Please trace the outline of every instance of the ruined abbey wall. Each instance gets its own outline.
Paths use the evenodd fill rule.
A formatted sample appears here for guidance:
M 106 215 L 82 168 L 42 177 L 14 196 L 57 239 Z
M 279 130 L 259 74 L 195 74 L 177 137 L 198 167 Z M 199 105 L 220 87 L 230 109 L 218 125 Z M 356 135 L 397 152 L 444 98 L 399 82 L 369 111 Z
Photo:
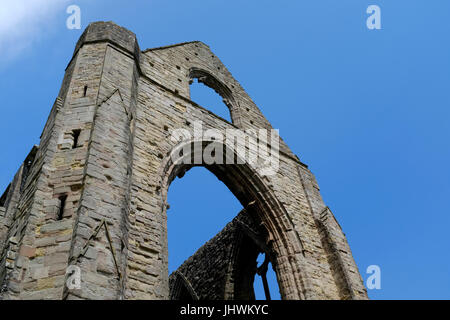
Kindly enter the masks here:
M 166 299 L 170 298 L 166 218 L 167 191 L 173 179 L 181 176 L 193 166 L 175 162 L 170 156 L 179 143 L 170 139 L 171 132 L 179 128 L 192 133 L 200 120 L 204 129 L 245 129 L 248 141 L 258 129 L 272 129 L 269 122 L 227 69 L 204 43 L 192 42 L 141 51 L 133 33 L 110 22 L 97 22 L 89 25 L 76 45 L 73 57 L 67 67 L 62 85 L 42 134 L 40 144 L 31 151 L 0 202 L 0 297 L 4 299 Z M 279 139 L 279 165 L 274 175 L 261 175 L 265 163 L 246 164 L 201 163 L 224 183 L 264 229 L 264 243 L 259 246 L 270 252 L 272 262 L 276 269 L 282 299 L 366 299 L 367 294 L 343 232 L 322 200 L 316 180 L 306 165 Z M 216 90 L 230 110 L 232 122 L 226 121 L 190 100 L 189 85 L 195 79 Z M 68 266 L 80 268 L 81 285 L 78 289 L 66 286 Z M 213 142 L 207 139 L 200 141 L 184 141 L 206 148 Z M 241 145 L 249 155 L 253 152 L 251 146 Z M 226 297 L 234 298 L 235 289 L 230 289 Z M 230 146 L 223 142 L 223 148 L 228 150 Z

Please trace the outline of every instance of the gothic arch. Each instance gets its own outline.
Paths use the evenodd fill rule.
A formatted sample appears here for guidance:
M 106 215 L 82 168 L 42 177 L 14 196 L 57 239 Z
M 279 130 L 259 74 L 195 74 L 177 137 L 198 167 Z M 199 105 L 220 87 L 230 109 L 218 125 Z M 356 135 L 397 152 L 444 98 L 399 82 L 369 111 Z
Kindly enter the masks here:
M 271 243 L 267 244 L 268 233 L 264 226 L 261 222 L 252 208 L 250 208 L 241 212 L 236 220 L 235 240 L 230 258 L 230 276 L 225 287 L 228 289 L 225 299 L 236 300 L 255 300 L 254 284 L 257 273 L 257 258 L 260 253 L 266 254 L 270 262 L 276 260 L 276 254 L 273 250 Z M 275 264 L 272 264 L 274 269 L 276 269 Z
M 175 146 L 172 150 L 163 160 L 161 168 L 161 191 L 162 203 L 166 203 L 168 190 L 171 183 L 177 176 L 181 178 L 186 172 L 194 166 L 203 166 L 215 175 L 218 179 L 222 181 L 241 203 L 245 209 L 249 209 L 257 215 L 258 219 L 264 226 L 268 233 L 266 245 L 272 249 L 273 265 L 276 270 L 278 282 L 282 299 L 304 299 L 307 288 L 305 281 L 306 277 L 301 267 L 304 263 L 304 258 L 302 244 L 299 236 L 295 233 L 293 225 L 286 210 L 260 176 L 254 168 L 247 164 L 218 164 L 208 165 L 203 163 L 194 165 L 183 163 L 183 159 L 192 158 L 195 151 L 189 154 L 184 154 L 179 161 L 174 162 L 170 154 L 186 145 L 191 145 L 190 150 L 195 150 L 195 145 L 201 145 L 202 152 L 211 141 L 189 140 Z M 237 160 L 240 155 L 223 143 L 224 154 L 232 153 Z M 167 206 L 163 206 L 163 215 Z M 164 233 L 167 235 L 167 229 Z
M 172 288 L 169 299 L 172 300 L 195 301 L 199 300 L 198 296 L 192 286 L 183 274 L 179 271 L 175 271 L 174 276 Z
M 232 92 L 228 87 L 209 72 L 203 69 L 195 67 L 191 67 L 189 71 L 189 84 L 192 84 L 193 80 L 197 79 L 199 83 L 201 83 L 208 87 L 212 89 L 218 94 L 222 97 L 223 102 L 228 108 L 230 112 L 230 118 L 234 124 L 237 120 L 235 115 L 238 109 L 238 103 L 234 97 Z

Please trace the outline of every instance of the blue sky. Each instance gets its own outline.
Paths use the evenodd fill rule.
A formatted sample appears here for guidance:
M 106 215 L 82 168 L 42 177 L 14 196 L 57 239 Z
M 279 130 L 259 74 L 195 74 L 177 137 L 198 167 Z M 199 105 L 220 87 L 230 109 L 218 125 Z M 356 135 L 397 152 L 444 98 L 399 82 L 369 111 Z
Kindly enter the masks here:
M 17 0 L 13 3 L 0 3 L 0 88 L 1 92 L 0 143 L 0 190 L 6 187 L 33 144 L 38 144 L 40 134 L 61 84 L 65 69 L 82 30 L 69 30 L 64 26 L 68 15 L 65 10 L 70 3 L 80 5 L 83 30 L 90 21 L 111 20 L 137 33 L 141 49 L 198 39 L 208 44 L 246 90 L 290 147 L 315 174 L 325 201 L 344 229 L 363 278 L 367 278 L 366 270 L 369 265 L 379 265 L 381 269 L 381 290 L 368 290 L 372 299 L 450 299 L 450 242 L 448 238 L 450 223 L 449 205 L 450 187 L 450 41 L 450 2 L 446 0 L 383 1 L 371 0 L 234 1 L 230 0 L 176 1 L 113 1 Z M 240 205 L 223 185 L 205 170 L 197 169 L 172 184 L 169 195 L 169 246 L 171 267 L 174 268 L 223 227 L 240 210 Z M 380 5 L 382 30 L 368 30 L 366 8 L 372 4 Z M 216 104 L 215 97 L 200 88 L 194 88 L 194 99 L 213 111 L 226 106 Z M 181 232 L 186 225 L 190 226 L 189 232 Z

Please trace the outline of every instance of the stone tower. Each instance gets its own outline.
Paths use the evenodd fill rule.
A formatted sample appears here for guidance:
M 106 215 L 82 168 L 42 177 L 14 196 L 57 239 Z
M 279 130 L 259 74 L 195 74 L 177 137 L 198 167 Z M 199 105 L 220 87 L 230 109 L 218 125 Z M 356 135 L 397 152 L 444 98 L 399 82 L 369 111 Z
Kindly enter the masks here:
M 250 299 L 254 298 L 252 285 L 257 254 L 263 251 L 274 266 L 282 299 L 367 299 L 367 294 L 343 232 L 330 210 L 323 202 L 314 176 L 280 138 L 272 147 L 279 156 L 276 173 L 268 175 L 261 174 L 262 163 L 230 162 L 178 162 L 171 156 L 180 144 L 194 146 L 192 154 L 181 153 L 182 157 L 194 158 L 213 144 L 221 146 L 234 161 L 240 157 L 228 142 L 196 137 L 177 141 L 171 138 L 171 133 L 179 128 L 191 133 L 200 120 L 204 129 L 245 131 L 245 141 L 255 141 L 253 133 L 273 128 L 237 81 L 203 42 L 189 42 L 141 51 L 133 33 L 111 22 L 96 22 L 88 26 L 77 43 L 61 87 L 41 136 L 40 145 L 34 146 L 0 200 L 0 299 Z M 194 165 L 203 166 L 212 172 L 233 192 L 244 208 L 230 224 L 196 253 L 197 259 L 188 259 L 169 279 L 166 212 L 168 187 L 174 178 L 181 176 Z M 190 100 L 189 84 L 195 79 L 214 89 L 224 100 L 230 111 L 232 122 L 224 120 Z M 250 146 L 240 144 L 244 151 L 252 152 Z M 71 282 L 78 273 L 82 283 Z

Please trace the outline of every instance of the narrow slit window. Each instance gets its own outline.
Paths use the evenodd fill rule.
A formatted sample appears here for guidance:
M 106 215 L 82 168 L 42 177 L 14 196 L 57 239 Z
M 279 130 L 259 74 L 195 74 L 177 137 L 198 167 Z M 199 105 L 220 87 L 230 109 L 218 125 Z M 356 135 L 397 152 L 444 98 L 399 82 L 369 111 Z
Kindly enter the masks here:
M 64 215 L 65 205 L 66 205 L 67 195 L 63 195 L 59 197 L 60 204 L 58 213 L 57 220 L 62 220 Z
M 73 133 L 73 144 L 72 148 L 74 149 L 78 147 L 78 142 L 81 131 L 82 130 L 76 129 L 78 130 L 73 130 L 72 135 Z
M 84 92 L 83 96 L 86 97 L 88 86 L 86 86 L 88 85 L 84 86 Z

